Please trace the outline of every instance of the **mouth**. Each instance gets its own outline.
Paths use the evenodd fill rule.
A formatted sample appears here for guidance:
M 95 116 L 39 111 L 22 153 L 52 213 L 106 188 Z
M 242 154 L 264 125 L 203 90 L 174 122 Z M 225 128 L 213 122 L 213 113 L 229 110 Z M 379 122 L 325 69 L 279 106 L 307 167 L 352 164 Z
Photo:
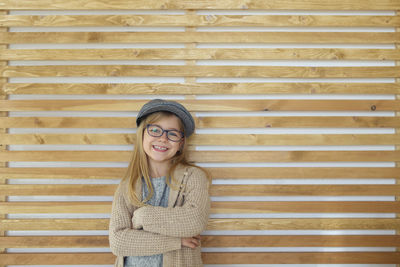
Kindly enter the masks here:
M 168 148 L 163 146 L 153 145 L 152 148 L 156 151 L 160 152 L 164 152 L 168 150 Z

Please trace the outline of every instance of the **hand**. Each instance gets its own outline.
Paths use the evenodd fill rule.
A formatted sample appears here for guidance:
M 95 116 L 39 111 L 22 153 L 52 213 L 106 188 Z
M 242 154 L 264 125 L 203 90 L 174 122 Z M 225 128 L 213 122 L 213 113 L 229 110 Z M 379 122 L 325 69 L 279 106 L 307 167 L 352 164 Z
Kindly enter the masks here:
M 181 241 L 182 246 L 187 247 L 194 249 L 199 246 L 200 246 L 200 235 L 197 235 L 197 236 L 185 238 L 182 238 Z
M 133 229 L 134 229 L 138 230 L 143 229 L 143 224 L 141 214 L 141 208 L 139 208 L 134 211 L 132 219 L 132 225 Z

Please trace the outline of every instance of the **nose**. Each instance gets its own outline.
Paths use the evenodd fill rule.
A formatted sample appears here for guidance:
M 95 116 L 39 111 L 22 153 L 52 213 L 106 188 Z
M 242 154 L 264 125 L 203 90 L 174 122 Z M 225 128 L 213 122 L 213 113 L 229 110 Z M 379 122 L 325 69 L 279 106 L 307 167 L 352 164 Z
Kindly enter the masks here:
M 168 141 L 167 134 L 167 132 L 163 132 L 161 136 L 159 138 L 162 140 Z

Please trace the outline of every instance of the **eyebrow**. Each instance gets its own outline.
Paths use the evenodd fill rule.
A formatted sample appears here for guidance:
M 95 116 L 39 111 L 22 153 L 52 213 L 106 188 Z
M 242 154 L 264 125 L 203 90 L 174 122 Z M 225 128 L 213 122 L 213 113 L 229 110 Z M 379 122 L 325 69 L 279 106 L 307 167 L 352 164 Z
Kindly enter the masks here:
M 157 124 L 149 124 L 151 125 L 155 125 L 165 130 L 173 130 L 181 132 L 184 132 L 180 130 L 175 128 L 164 129 L 164 128 Z

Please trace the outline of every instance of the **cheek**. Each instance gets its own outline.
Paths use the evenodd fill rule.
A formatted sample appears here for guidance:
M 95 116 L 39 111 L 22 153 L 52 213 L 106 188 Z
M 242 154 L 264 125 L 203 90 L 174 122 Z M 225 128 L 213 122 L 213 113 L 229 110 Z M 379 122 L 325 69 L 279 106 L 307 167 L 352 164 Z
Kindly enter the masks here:
M 146 152 L 148 151 L 151 143 L 150 142 L 151 140 L 145 135 L 144 134 L 142 144 L 143 148 L 145 151 Z
M 171 151 L 170 153 L 176 154 L 180 149 L 180 144 L 178 143 L 173 143 L 172 145 L 171 143 L 170 149 L 171 147 L 170 151 Z

